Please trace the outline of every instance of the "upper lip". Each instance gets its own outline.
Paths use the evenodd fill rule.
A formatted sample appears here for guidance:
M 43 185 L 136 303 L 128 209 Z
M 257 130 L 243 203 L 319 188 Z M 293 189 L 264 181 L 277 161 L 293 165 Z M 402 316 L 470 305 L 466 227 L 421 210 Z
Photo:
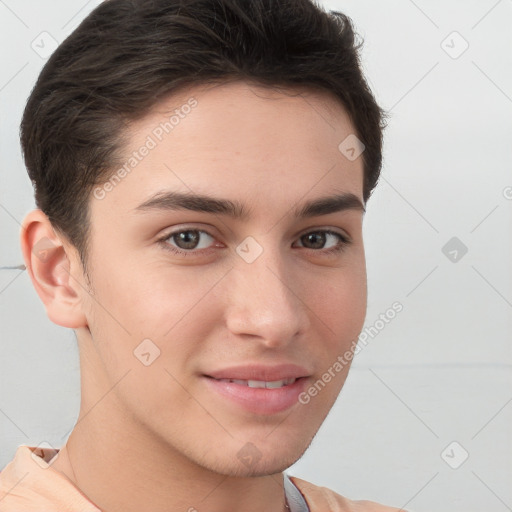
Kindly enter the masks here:
M 270 382 L 294 378 L 297 379 L 303 377 L 309 376 L 310 372 L 304 367 L 294 364 L 265 365 L 257 364 L 250 364 L 252 365 L 234 366 L 209 372 L 204 375 L 218 379 L 252 380 Z

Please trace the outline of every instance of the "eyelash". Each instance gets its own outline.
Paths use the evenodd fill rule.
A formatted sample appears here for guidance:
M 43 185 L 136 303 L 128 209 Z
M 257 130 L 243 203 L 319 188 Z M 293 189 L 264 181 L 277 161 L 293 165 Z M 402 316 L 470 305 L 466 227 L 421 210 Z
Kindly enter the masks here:
M 190 228 L 192 229 L 183 229 L 167 234 L 158 240 L 164 249 L 174 254 L 187 257 L 192 256 L 196 256 L 204 250 L 203 255 L 208 254 L 214 249 L 210 248 L 206 249 L 195 249 L 185 250 L 177 248 L 169 244 L 168 241 L 172 237 L 181 233 L 190 232 L 204 233 L 212 238 L 214 238 L 211 234 L 203 230 Z M 303 234 L 299 238 L 312 234 L 324 233 L 324 234 L 337 236 L 340 241 L 335 247 L 326 250 L 320 249 L 308 249 L 317 252 L 323 252 L 324 255 L 334 255 L 342 252 L 352 243 L 349 238 L 335 231 L 326 229 L 328 230 L 314 230 Z

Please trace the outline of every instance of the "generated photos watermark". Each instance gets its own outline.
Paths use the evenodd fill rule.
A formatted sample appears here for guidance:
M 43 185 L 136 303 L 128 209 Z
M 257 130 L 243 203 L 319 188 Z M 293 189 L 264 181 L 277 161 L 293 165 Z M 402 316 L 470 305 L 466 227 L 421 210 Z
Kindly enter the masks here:
M 352 342 L 350 349 L 345 351 L 344 354 L 338 356 L 331 366 L 323 373 L 321 377 L 305 391 L 300 394 L 298 398 L 299 403 L 306 405 L 311 401 L 311 398 L 317 396 L 336 375 L 340 373 L 346 366 L 350 364 L 354 356 L 358 354 L 362 349 L 368 345 L 370 339 L 374 338 L 403 310 L 403 306 L 400 302 L 396 301 L 385 312 L 380 314 L 378 319 L 370 326 L 364 328 L 357 339 Z
M 152 150 L 155 149 L 165 136 L 172 132 L 179 123 L 191 113 L 193 108 L 197 107 L 198 102 L 194 97 L 190 97 L 187 102 L 174 110 L 174 114 L 169 117 L 168 120 L 159 123 L 146 138 L 145 142 L 136 150 L 132 152 L 130 157 L 126 161 L 122 167 L 118 168 L 110 178 L 103 184 L 94 188 L 93 193 L 94 198 L 100 200 L 104 199 L 108 193 L 112 191 L 124 178 L 130 174 L 145 157 L 149 155 Z

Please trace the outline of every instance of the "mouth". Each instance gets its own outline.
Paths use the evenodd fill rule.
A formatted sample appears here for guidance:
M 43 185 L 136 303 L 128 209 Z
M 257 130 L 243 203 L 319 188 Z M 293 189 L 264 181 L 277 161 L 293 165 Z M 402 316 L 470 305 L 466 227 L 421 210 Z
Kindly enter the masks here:
M 287 379 L 272 381 L 248 380 L 232 379 L 215 379 L 221 382 L 225 382 L 234 383 L 242 386 L 246 386 L 250 388 L 254 388 L 277 389 L 294 384 L 297 379 L 295 378 L 289 378 Z
M 284 412 L 298 403 L 298 397 L 304 390 L 311 375 L 305 368 L 294 365 L 283 365 L 271 367 L 254 365 L 227 369 L 209 373 L 202 376 L 207 387 L 212 394 L 212 399 L 221 401 L 223 406 L 229 408 L 237 413 L 246 412 L 261 415 L 274 415 Z

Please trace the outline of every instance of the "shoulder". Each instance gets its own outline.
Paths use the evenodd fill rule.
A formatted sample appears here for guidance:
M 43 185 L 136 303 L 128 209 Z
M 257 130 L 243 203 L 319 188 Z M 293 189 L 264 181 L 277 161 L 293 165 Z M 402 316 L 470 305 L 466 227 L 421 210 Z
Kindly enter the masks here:
M 325 487 L 317 486 L 311 483 L 296 477 L 290 477 L 294 484 L 305 498 L 311 512 L 408 512 L 403 509 L 385 506 L 374 502 L 365 500 L 361 501 L 360 500 L 354 501 L 346 498 Z

